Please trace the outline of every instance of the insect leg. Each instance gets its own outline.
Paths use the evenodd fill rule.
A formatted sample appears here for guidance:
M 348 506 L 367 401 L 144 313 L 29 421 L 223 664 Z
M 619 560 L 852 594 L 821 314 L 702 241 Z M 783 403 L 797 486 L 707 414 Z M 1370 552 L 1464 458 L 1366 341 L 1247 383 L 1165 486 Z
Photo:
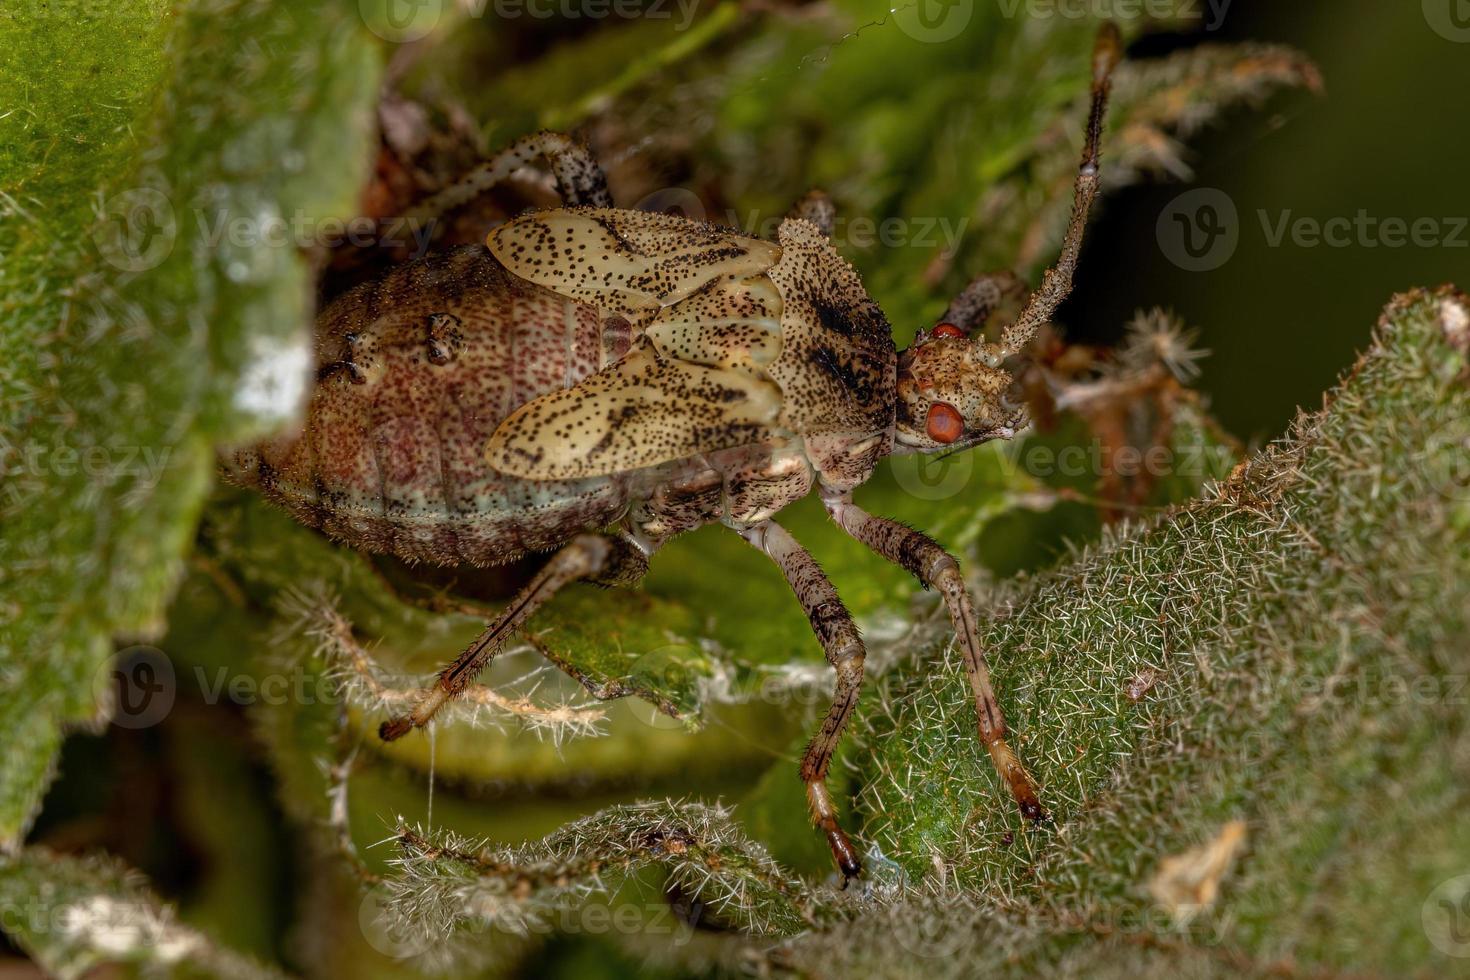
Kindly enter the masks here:
M 512 634 L 538 609 L 565 585 L 578 580 L 591 579 L 607 580 L 622 584 L 639 578 L 647 567 L 647 559 L 641 550 L 621 539 L 597 534 L 579 534 L 560 549 L 485 630 L 457 659 L 442 669 L 434 686 L 428 690 L 410 714 L 387 720 L 380 726 L 379 733 L 383 740 L 392 741 L 427 723 L 442 706 L 466 688 L 488 664 Z
M 1025 284 L 1013 271 L 1003 271 L 991 273 L 982 273 L 973 280 L 952 300 L 941 321 L 953 324 L 968 333 L 983 326 L 995 310 L 1008 298 L 1028 295 Z
M 1020 316 L 1002 332 L 1001 346 L 1011 353 L 1018 352 L 1030 342 L 1039 327 L 1053 316 L 1056 309 L 1070 292 L 1088 216 L 1099 186 L 1100 145 L 1107 102 L 1110 93 L 1112 73 L 1121 57 L 1122 46 L 1117 27 L 1109 22 L 1100 30 L 1094 52 L 1090 112 L 1082 161 L 1074 184 L 1074 203 L 1060 256 L 1055 266 L 1045 272 L 1041 286 L 1030 298 Z
M 980 642 L 975 611 L 955 558 L 928 536 L 895 521 L 870 515 L 852 503 L 850 493 L 823 494 L 824 503 L 833 520 L 847 533 L 883 557 L 907 569 L 927 587 L 935 588 L 943 597 L 960 642 L 977 707 L 979 733 L 999 774 L 1005 781 L 1026 818 L 1039 822 L 1044 816 L 1033 781 L 1005 740 L 1006 724 L 993 687 L 986 658 Z
M 540 157 L 546 158 L 551 165 L 559 192 L 568 206 L 584 205 L 601 208 L 611 208 L 613 204 L 604 173 L 586 145 L 577 142 L 565 134 L 544 131 L 523 137 L 470 171 L 454 183 L 417 205 L 407 217 L 414 227 L 432 222 L 488 191 Z
M 836 209 L 835 204 L 825 191 L 813 188 L 795 202 L 786 217 L 809 221 L 817 227 L 826 238 L 831 238 L 835 231 Z
M 859 696 L 864 671 L 865 649 L 856 627 L 836 591 L 813 557 L 784 529 L 770 520 L 740 532 L 746 540 L 769 555 L 779 566 L 804 609 L 814 631 L 837 675 L 832 706 L 805 752 L 800 769 L 814 822 L 825 832 L 838 867 L 847 880 L 861 873 L 860 858 L 838 823 L 836 809 L 826 788 L 826 778 L 835 747 Z

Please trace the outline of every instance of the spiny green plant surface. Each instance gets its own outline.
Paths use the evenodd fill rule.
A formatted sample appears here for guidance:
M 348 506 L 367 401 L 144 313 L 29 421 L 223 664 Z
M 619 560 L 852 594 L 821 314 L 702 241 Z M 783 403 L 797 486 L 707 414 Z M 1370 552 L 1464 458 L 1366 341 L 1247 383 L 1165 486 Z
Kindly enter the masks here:
M 964 688 L 956 665 L 937 675 L 891 674 L 868 733 L 869 834 L 930 886 L 978 894 L 1003 923 L 1053 923 L 982 944 L 984 963 L 1041 957 L 1059 964 L 1086 962 L 1069 948 L 1093 930 L 1105 936 L 1121 971 L 1141 954 L 1120 952 L 1138 938 L 1178 939 L 1223 971 L 1242 963 L 1264 970 L 1278 963 L 1402 973 L 1457 966 L 1436 954 L 1421 916 L 1436 884 L 1468 870 L 1470 826 L 1464 819 L 1470 766 L 1464 637 L 1470 614 L 1467 475 L 1466 307 L 1463 295 L 1448 290 L 1402 296 L 1386 311 L 1373 345 L 1319 413 L 1302 416 L 1284 442 L 1253 458 L 1207 499 L 1153 526 L 1122 531 L 1013 599 L 986 635 L 1008 689 L 1024 691 L 1014 725 L 1056 816 L 1055 828 L 1033 834 L 1005 824 L 983 798 L 989 774 L 950 740 L 969 723 L 953 707 Z M 1161 871 L 1167 859 L 1219 838 L 1231 821 L 1244 821 L 1243 850 L 1220 871 L 1224 896 L 1213 911 L 1171 906 Z M 1075 932 L 1068 944 L 1045 932 Z

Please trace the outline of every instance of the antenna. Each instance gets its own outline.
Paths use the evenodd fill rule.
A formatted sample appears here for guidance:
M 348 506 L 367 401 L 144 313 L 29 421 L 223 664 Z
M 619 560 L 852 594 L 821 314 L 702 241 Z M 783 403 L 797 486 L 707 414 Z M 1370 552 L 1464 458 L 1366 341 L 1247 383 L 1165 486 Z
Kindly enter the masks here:
M 1074 185 L 1074 203 L 1060 256 L 1056 264 L 1045 272 L 1041 286 L 1030 298 L 1019 316 L 1002 331 L 1000 345 L 1006 356 L 1019 352 L 1031 342 L 1040 326 L 1050 320 L 1056 309 L 1070 292 L 1088 217 L 1099 186 L 1100 147 L 1104 118 L 1112 81 L 1112 73 L 1122 56 L 1122 42 L 1117 27 L 1108 22 L 1100 30 L 1094 50 L 1090 113 L 1082 161 Z

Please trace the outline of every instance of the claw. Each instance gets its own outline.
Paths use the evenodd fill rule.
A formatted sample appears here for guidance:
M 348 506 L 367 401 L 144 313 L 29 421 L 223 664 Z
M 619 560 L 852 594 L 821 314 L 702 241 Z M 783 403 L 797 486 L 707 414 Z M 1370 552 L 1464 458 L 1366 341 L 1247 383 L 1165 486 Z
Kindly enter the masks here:
M 1039 825 L 1049 819 L 1049 815 L 1040 803 L 1035 784 L 1015 753 L 1002 738 L 997 738 L 987 745 L 996 770 L 1005 780 L 1023 816 L 1034 825 Z
M 427 724 L 442 705 L 450 699 L 450 693 L 440 686 L 429 690 L 409 714 L 390 719 L 382 723 L 379 728 L 379 738 L 384 741 L 393 741 L 405 735 L 413 729 Z
M 838 867 L 844 878 L 843 887 L 862 874 L 862 864 L 845 833 L 837 826 L 827 830 L 828 840 Z
M 379 728 L 378 733 L 381 740 L 387 742 L 393 741 L 405 735 L 415 727 L 411 716 L 401 716 L 383 722 Z

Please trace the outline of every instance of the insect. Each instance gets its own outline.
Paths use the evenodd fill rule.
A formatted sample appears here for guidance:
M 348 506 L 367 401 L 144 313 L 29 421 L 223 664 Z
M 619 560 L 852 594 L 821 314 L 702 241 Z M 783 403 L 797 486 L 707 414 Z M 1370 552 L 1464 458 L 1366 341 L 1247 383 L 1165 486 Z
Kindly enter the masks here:
M 814 558 L 774 519 L 780 510 L 816 489 L 831 517 L 845 532 L 940 592 L 953 622 L 977 705 L 979 735 L 1021 811 L 1033 821 L 1044 817 L 1036 786 L 1011 747 L 978 632 L 977 616 L 955 559 L 922 532 L 859 509 L 851 496 L 886 454 L 949 451 L 1012 435 L 1026 421 L 1003 363 L 1023 350 L 1069 292 L 1090 207 L 1096 195 L 1102 121 L 1121 41 L 1105 28 L 1094 51 L 1091 108 L 1070 220 L 1059 260 L 993 344 L 979 330 L 1016 282 L 1012 275 L 980 275 L 954 299 L 942 321 L 899 353 L 884 314 L 830 243 L 832 202 L 815 191 L 801 201 L 769 242 L 675 216 L 613 209 L 604 175 L 587 150 L 561 134 L 543 133 L 520 140 L 427 205 L 451 208 L 544 156 L 567 206 L 525 214 L 492 230 L 486 243 L 425 256 L 341 295 L 318 319 L 318 378 L 302 433 L 235 452 L 225 463 L 228 477 L 259 490 L 303 521 L 354 547 L 437 563 L 498 564 L 532 553 L 553 552 L 543 567 L 405 715 L 383 722 L 379 735 L 389 741 L 426 724 L 476 677 L 520 626 L 559 589 L 577 580 L 634 585 L 661 544 L 683 531 L 719 521 L 773 559 L 801 603 L 836 675 L 834 698 L 800 763 L 811 811 L 846 881 L 861 873 L 860 858 L 841 827 L 825 781 L 832 755 L 860 692 L 866 651 L 853 620 Z

